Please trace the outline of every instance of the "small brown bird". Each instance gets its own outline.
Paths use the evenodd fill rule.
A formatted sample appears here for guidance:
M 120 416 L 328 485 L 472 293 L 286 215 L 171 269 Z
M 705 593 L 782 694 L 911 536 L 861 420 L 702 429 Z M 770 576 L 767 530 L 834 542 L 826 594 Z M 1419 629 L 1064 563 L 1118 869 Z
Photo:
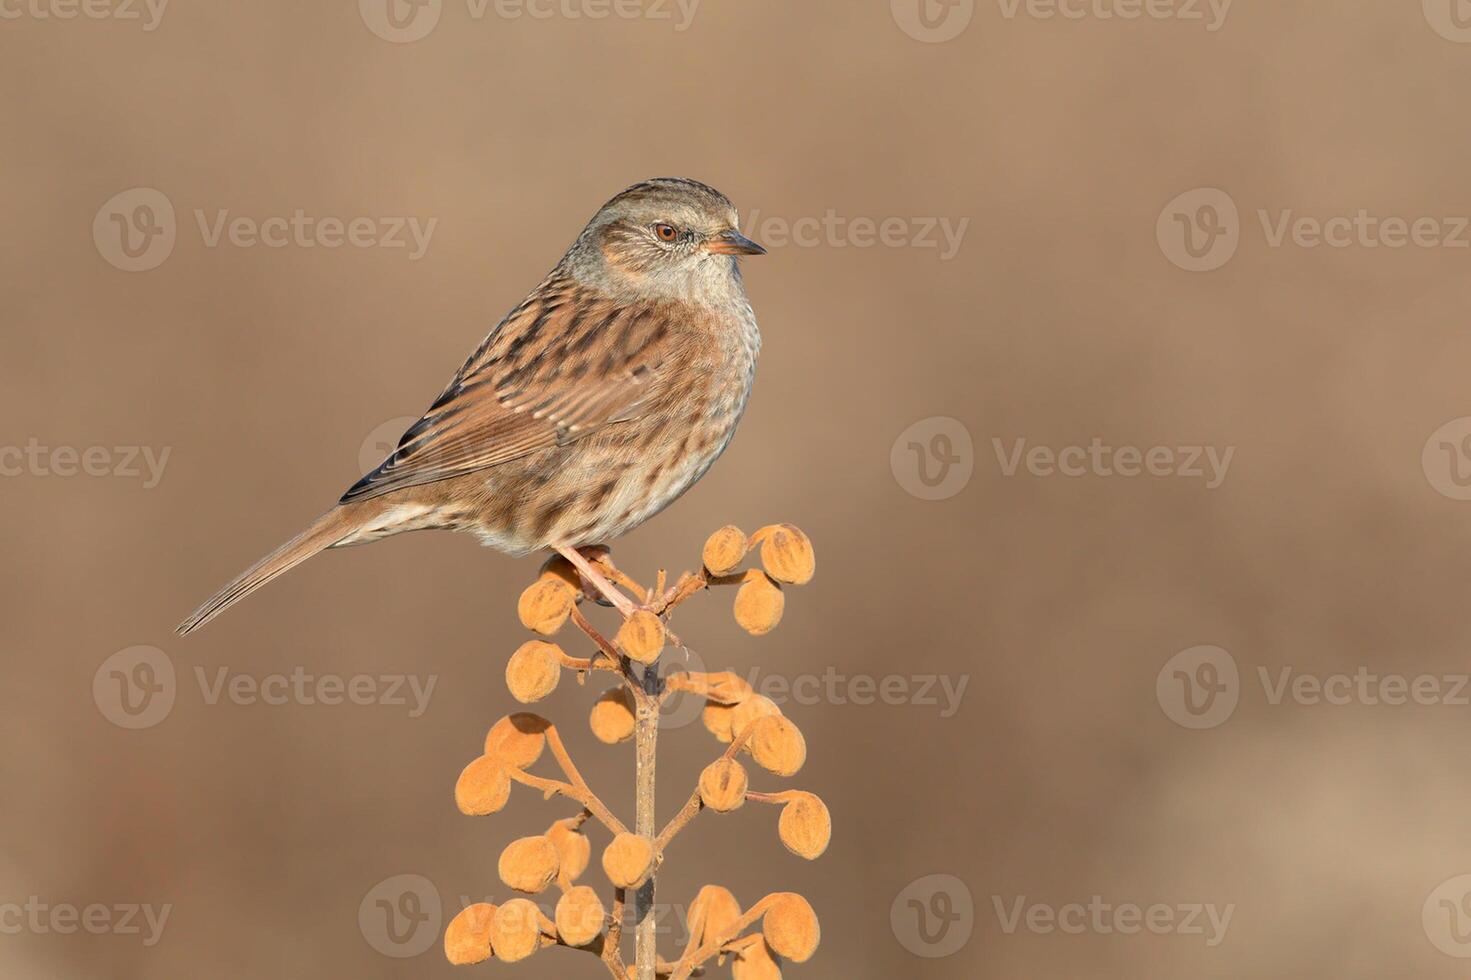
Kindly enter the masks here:
M 693 179 L 659 178 L 632 185 L 602 206 L 551 273 L 497 325 L 387 459 L 347 491 L 336 506 L 225 587 L 177 628 L 188 634 L 279 575 L 324 549 L 362 544 L 414 529 L 473 531 L 488 546 L 516 556 L 552 548 L 577 566 L 587 581 L 627 614 L 632 606 L 576 549 L 610 541 L 656 515 L 698 480 L 727 446 L 747 404 L 760 343 L 756 319 L 746 296 L 737 258 L 766 251 L 738 231 L 738 214 L 725 195 Z

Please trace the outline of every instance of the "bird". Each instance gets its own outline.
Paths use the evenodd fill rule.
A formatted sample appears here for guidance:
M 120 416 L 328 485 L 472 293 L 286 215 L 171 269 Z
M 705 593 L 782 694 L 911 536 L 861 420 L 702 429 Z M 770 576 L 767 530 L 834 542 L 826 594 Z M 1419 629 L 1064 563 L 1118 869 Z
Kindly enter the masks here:
M 739 214 L 727 196 L 696 179 L 666 177 L 637 182 L 618 193 L 597 211 L 549 274 L 494 327 L 388 457 L 347 490 L 331 509 L 225 586 L 176 627 L 187 635 L 282 574 L 324 550 L 366 544 L 410 530 L 439 529 L 473 533 L 483 544 L 516 558 L 549 548 L 573 564 L 591 586 L 627 617 L 635 609 L 626 595 L 613 588 L 585 554 L 634 529 L 667 507 L 705 474 L 729 444 L 747 406 L 762 341 L 744 285 L 740 259 L 767 251 L 740 231 Z

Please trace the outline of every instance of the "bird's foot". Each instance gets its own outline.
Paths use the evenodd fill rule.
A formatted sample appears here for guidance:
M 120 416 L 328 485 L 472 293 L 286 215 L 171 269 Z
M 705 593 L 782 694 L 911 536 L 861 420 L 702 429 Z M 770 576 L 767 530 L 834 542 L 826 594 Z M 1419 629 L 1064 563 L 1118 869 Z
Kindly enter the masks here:
M 623 592 L 616 587 L 594 563 L 606 557 L 607 549 L 599 546 L 580 549 L 559 545 L 553 548 L 576 567 L 584 583 L 584 595 L 616 608 L 624 618 L 630 617 L 639 607 Z

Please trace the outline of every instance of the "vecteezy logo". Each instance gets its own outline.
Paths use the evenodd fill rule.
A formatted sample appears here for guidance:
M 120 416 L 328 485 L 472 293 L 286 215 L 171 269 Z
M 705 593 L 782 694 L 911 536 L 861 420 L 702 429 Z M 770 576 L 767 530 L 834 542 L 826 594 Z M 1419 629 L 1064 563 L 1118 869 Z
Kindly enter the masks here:
M 1451 499 L 1464 501 L 1471 500 L 1471 417 L 1462 417 L 1447 422 L 1434 432 L 1427 441 L 1422 451 L 1422 468 L 1429 483 L 1437 492 Z
M 891 926 L 895 936 L 905 949 L 921 958 L 942 958 L 956 953 L 968 943 L 974 928 L 974 903 L 969 888 L 961 879 L 949 874 L 934 874 L 919 879 L 906 886 L 896 897 L 891 906 Z
M 971 435 L 963 423 L 951 417 L 937 416 L 921 420 L 906 428 L 893 443 L 890 457 L 891 471 L 901 487 L 915 497 L 925 500 L 942 500 L 957 495 L 968 484 L 974 469 L 974 449 Z
M 938 43 L 950 40 L 961 34 L 972 20 L 975 8 L 975 0 L 891 0 L 891 11 L 896 24 L 913 39 L 928 43 Z
M 426 37 L 436 26 L 442 13 L 442 0 L 359 0 L 360 13 L 365 24 L 374 34 L 385 40 L 396 43 L 410 43 Z
M 93 222 L 93 240 L 101 256 L 113 266 L 126 272 L 139 272 L 153 269 L 162 264 L 172 252 L 177 238 L 177 227 L 173 205 L 166 195 L 154 188 L 138 187 L 117 193 L 99 208 Z
M 1421 0 L 1426 19 L 1437 34 L 1449 40 L 1462 43 L 1471 43 L 1471 0 Z
M 1156 232 L 1158 244 L 1165 256 L 1179 268 L 1194 272 L 1215 271 L 1230 261 L 1239 246 L 1241 231 L 1239 213 L 1233 199 L 1224 191 L 1213 188 L 1198 188 L 1179 195 L 1167 204 L 1158 217 Z
M 113 724 L 129 729 L 142 729 L 152 727 L 166 718 L 173 706 L 176 694 L 175 670 L 170 659 L 161 649 L 149 646 L 135 646 L 114 653 L 103 662 L 93 677 L 93 698 L 100 712 Z
M 1156 684 L 1157 700 L 1165 714 L 1174 722 L 1186 728 L 1199 730 L 1217 727 L 1229 719 L 1236 709 L 1240 695 L 1239 673 L 1233 657 L 1224 649 L 1214 646 L 1198 646 L 1182 651 L 1169 659 L 1158 674 Z
M 358 918 L 361 933 L 372 948 L 386 956 L 404 958 L 420 955 L 436 942 L 440 931 L 442 908 L 439 892 L 432 882 L 420 875 L 402 874 L 385 879 L 369 890 L 360 903 Z
M 395 451 L 403 434 L 412 426 L 419 421 L 418 417 L 405 416 L 391 419 L 374 428 L 364 440 L 360 447 L 359 456 L 359 473 L 364 475 L 374 470 Z
M 661 710 L 660 724 L 661 729 L 678 730 L 700 721 L 707 701 L 688 692 L 674 699 L 672 705 L 665 705 Z M 710 670 L 701 654 L 696 650 L 686 647 L 668 649 L 664 655 L 682 658 L 683 662 L 679 664 L 678 669 L 695 676 L 701 675 Z
M 1437 949 L 1449 956 L 1460 958 L 1471 958 L 1471 874 L 1462 874 L 1446 880 L 1436 887 L 1427 898 L 1422 909 L 1422 924 L 1427 937 Z

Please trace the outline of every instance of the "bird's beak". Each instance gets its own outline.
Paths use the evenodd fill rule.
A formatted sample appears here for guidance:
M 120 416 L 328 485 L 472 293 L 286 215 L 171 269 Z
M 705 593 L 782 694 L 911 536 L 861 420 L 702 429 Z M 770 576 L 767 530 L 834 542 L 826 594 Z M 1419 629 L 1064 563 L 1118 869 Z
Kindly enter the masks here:
M 767 250 L 759 244 L 745 236 L 735 229 L 730 229 L 712 238 L 706 245 L 706 251 L 713 254 L 744 255 L 760 255 L 765 254 Z

